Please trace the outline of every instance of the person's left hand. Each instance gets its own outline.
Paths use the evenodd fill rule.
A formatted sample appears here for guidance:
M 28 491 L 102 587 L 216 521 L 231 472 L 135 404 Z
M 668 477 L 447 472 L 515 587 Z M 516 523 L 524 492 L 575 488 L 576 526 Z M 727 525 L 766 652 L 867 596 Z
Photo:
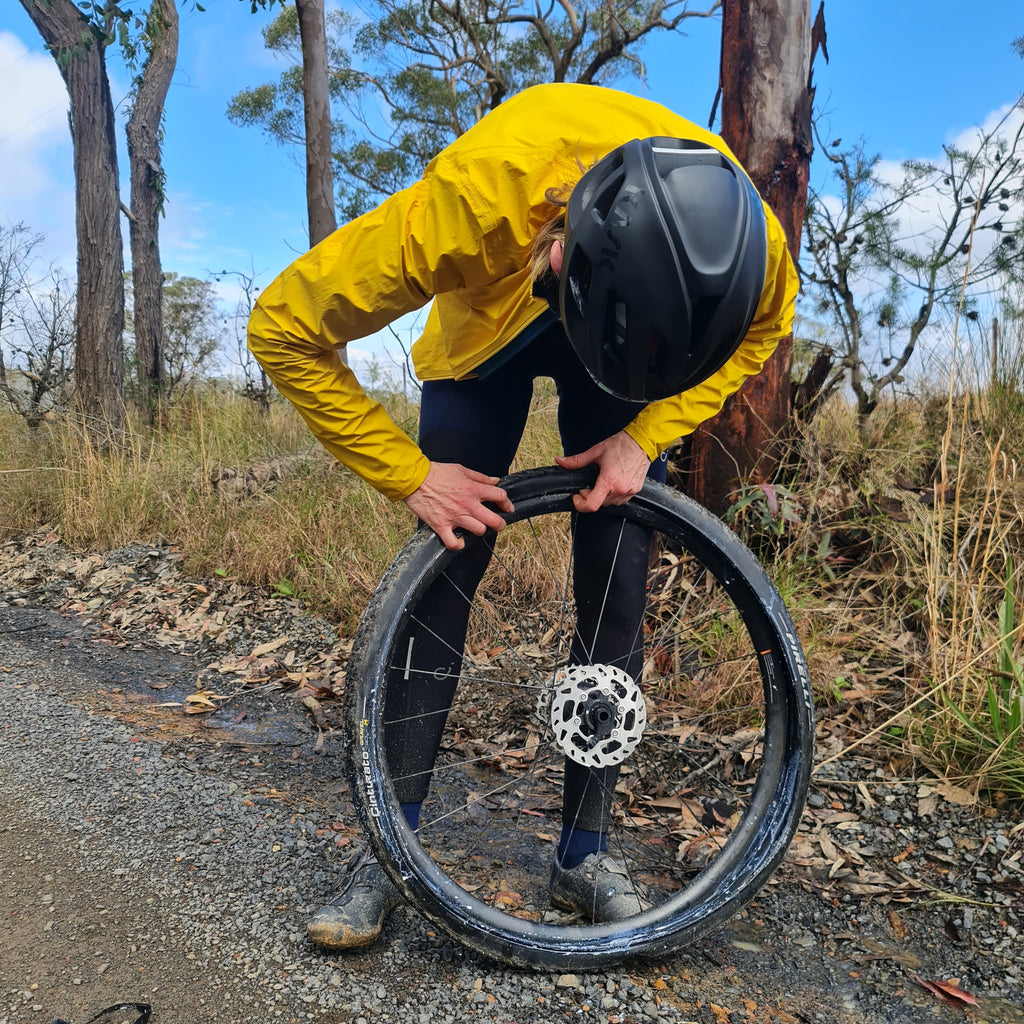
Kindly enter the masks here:
M 577 455 L 556 457 L 557 464 L 564 469 L 577 469 L 596 463 L 599 467 L 599 474 L 593 487 L 581 490 L 572 499 L 577 512 L 592 512 L 608 505 L 622 505 L 632 498 L 642 487 L 650 466 L 650 460 L 639 444 L 623 431 L 621 431 Z

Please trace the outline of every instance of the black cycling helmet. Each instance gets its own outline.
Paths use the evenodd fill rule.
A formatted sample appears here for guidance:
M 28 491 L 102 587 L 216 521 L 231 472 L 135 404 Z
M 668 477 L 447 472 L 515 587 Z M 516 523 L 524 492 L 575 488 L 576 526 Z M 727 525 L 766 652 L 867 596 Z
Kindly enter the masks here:
M 565 250 L 559 284 L 559 311 L 570 342 L 597 384 L 620 398 L 645 403 L 681 393 L 711 376 L 732 356 L 750 326 L 763 289 L 766 267 L 766 224 L 761 200 L 747 177 L 733 161 L 706 143 L 676 138 L 651 138 L 628 142 L 597 162 L 573 189 L 568 204 Z

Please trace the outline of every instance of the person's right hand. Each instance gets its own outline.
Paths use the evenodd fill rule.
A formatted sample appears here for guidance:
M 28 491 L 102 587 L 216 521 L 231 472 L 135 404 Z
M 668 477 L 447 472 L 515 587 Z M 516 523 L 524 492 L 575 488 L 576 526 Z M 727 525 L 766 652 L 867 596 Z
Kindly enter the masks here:
M 454 532 L 457 527 L 476 535 L 483 535 L 488 528 L 500 532 L 506 524 L 501 515 L 483 504 L 487 502 L 506 512 L 513 512 L 513 506 L 504 490 L 496 486 L 498 479 L 469 469 L 459 464 L 432 462 L 426 478 L 417 490 L 404 499 L 405 504 L 416 516 L 436 533 L 448 549 L 461 550 L 466 542 Z

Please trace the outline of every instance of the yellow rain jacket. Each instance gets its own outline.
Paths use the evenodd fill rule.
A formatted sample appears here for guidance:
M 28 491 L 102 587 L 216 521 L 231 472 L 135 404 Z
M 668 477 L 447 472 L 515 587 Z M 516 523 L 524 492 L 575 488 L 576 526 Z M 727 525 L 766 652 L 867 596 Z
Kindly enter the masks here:
M 537 230 L 562 211 L 544 199 L 548 188 L 575 184 L 584 169 L 633 138 L 664 136 L 697 139 L 733 156 L 720 138 L 651 101 L 591 85 L 555 84 L 532 87 L 501 104 L 431 161 L 419 181 L 337 231 L 292 264 L 262 292 L 249 324 L 249 347 L 278 389 L 294 403 L 314 434 L 336 458 L 393 500 L 405 498 L 421 485 L 430 464 L 418 447 L 363 390 L 336 352 L 350 342 L 369 335 L 434 299 L 423 334 L 412 349 L 415 372 L 423 380 L 469 377 L 549 307 L 532 295 L 528 259 Z M 764 290 L 752 326 L 732 359 L 708 380 L 681 395 L 643 407 L 626 431 L 652 459 L 720 410 L 726 398 L 759 369 L 792 326 L 797 281 L 781 226 L 767 207 L 768 257 Z

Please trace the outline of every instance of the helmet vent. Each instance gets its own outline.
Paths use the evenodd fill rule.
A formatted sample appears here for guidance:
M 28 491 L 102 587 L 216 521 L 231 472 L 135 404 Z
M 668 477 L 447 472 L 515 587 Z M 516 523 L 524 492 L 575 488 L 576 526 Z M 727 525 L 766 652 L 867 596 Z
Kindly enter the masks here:
M 620 300 L 614 302 L 614 340 L 619 345 L 625 345 L 628 338 L 628 322 L 627 307 L 625 303 Z
M 606 184 L 605 188 L 594 197 L 592 209 L 602 223 L 607 220 L 614 206 L 619 193 L 621 182 L 618 178 Z

